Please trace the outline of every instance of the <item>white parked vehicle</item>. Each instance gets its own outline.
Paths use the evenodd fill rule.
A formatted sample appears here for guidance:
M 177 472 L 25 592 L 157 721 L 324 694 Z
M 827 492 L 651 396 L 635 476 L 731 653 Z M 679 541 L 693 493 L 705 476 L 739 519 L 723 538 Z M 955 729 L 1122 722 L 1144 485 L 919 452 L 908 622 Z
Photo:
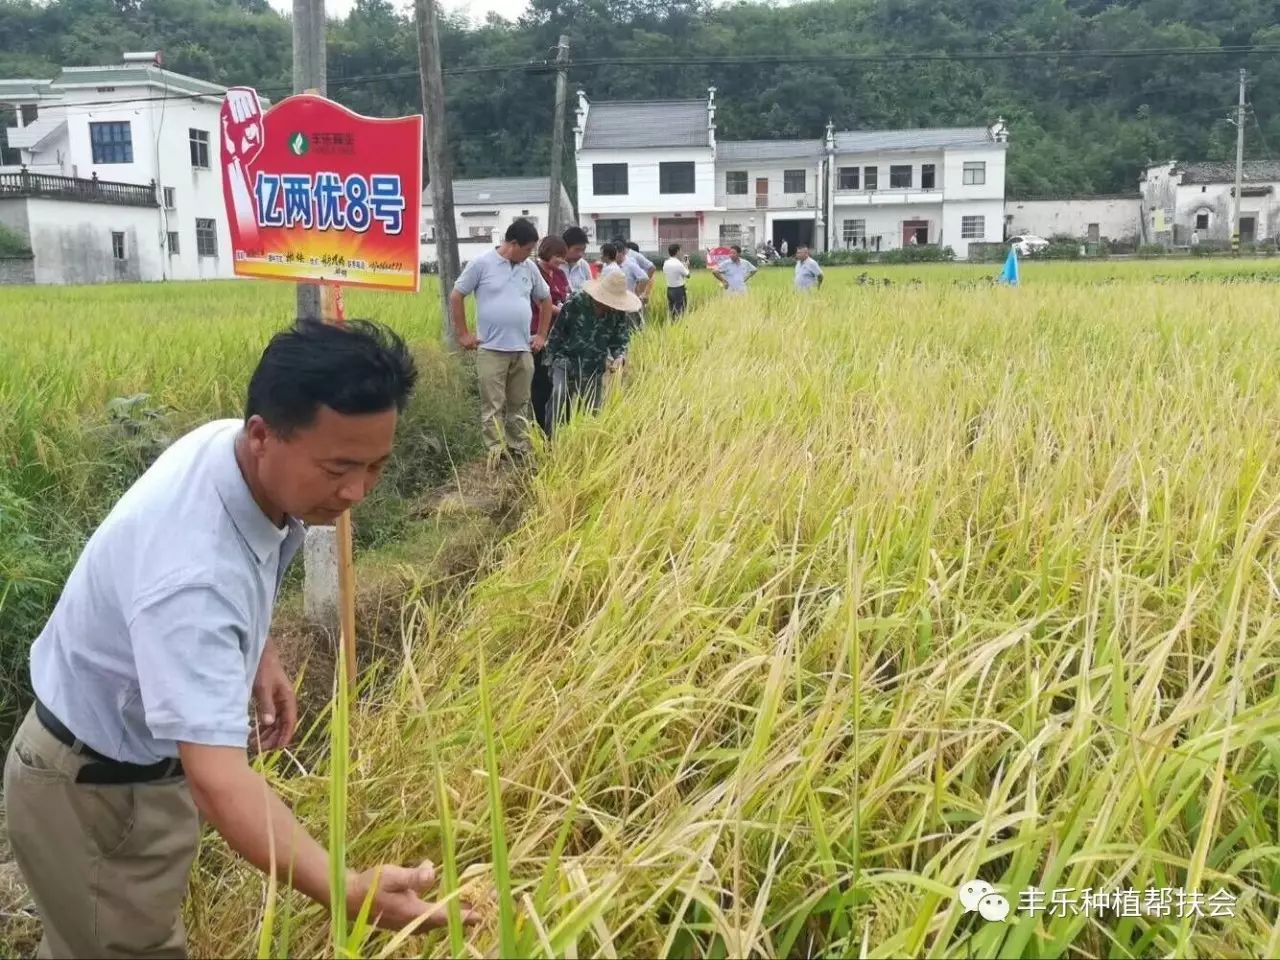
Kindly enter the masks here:
M 1042 251 L 1050 246 L 1050 242 L 1042 237 L 1034 235 L 1011 236 L 1009 242 L 1017 251 L 1020 256 L 1031 256 Z

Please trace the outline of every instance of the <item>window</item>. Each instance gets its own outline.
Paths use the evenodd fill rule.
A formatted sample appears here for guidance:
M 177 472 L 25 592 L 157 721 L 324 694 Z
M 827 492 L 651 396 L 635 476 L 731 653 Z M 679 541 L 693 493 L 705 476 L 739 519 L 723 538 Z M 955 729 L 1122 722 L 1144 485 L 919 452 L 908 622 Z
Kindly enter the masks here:
M 740 224 L 721 224 L 719 228 L 719 244 L 722 246 L 729 246 L 735 244 L 741 244 L 742 240 L 742 228 Z
M 784 193 L 789 194 L 804 193 L 806 189 L 806 171 L 803 169 L 784 170 Z
M 176 206 L 176 190 L 172 187 L 163 187 L 163 204 L 166 209 L 174 209 Z
M 963 185 L 984 185 L 986 182 L 986 166 L 985 162 L 965 162 L 963 165 Z
M 869 190 L 874 190 L 878 189 L 878 168 L 874 166 L 868 166 L 864 168 L 864 189 Z
M 217 240 L 216 223 L 214 219 L 196 218 L 196 228 L 197 254 L 202 257 L 214 257 L 218 256 L 217 247 Z
M 632 222 L 627 218 L 616 218 L 614 219 L 600 219 L 596 221 L 596 235 L 602 243 L 616 239 L 631 240 L 630 226 Z
M 890 188 L 911 188 L 913 184 L 913 169 L 911 165 L 892 165 L 890 168 Z
M 725 192 L 729 195 L 746 195 L 748 192 L 748 175 L 746 171 L 728 171 L 725 175 Z
M 921 169 L 921 188 L 928 190 L 934 189 L 936 182 L 936 168 L 934 164 L 922 164 Z
M 209 131 L 189 128 L 189 145 L 191 164 L 194 169 L 209 169 L 210 165 L 209 144 Z
M 626 163 L 615 163 L 613 164 L 593 164 L 593 191 L 595 195 L 628 195 L 628 168 Z
M 124 261 L 126 258 L 125 241 L 125 234 L 121 232 L 112 231 L 111 236 L 113 259 L 117 261 Z
M 178 232 L 171 231 L 167 233 L 167 246 L 168 252 L 171 256 L 180 254 L 180 242 Z
M 691 160 L 686 162 L 659 162 L 659 186 L 661 194 L 691 194 L 695 192 L 695 181 L 694 164 Z
M 961 229 L 961 235 L 962 239 L 982 239 L 985 233 L 985 217 L 980 215 L 975 216 L 966 216 L 962 217 Z
M 1195 229 L 1200 230 L 1205 230 L 1209 229 L 1209 213 L 1203 212 L 1196 215 Z
M 866 221 L 862 219 L 843 220 L 842 229 L 842 239 L 846 246 L 865 244 L 866 230 Z
M 116 164 L 133 163 L 133 157 L 130 122 L 93 122 L 89 124 L 92 153 L 93 164 Z
M 468 231 L 468 237 L 474 240 L 492 241 L 494 226 L 484 225 L 470 225 Z
M 16 166 L 21 164 L 21 155 L 19 149 L 8 147 L 8 132 L 9 128 L 17 125 L 17 115 L 15 107 L 0 103 L 0 166 L 6 166 L 11 165 Z
M 860 189 L 860 167 L 842 167 L 838 169 L 838 189 L 845 190 L 856 190 Z

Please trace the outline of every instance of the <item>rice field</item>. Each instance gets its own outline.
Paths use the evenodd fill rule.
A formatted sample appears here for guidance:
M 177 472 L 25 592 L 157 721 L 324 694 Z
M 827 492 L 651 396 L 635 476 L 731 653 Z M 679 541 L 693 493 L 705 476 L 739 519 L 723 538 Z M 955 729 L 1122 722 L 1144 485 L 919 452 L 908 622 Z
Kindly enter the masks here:
M 401 940 L 339 928 L 318 908 L 274 890 L 209 837 L 195 871 L 187 921 L 196 955 L 534 956 L 1251 957 L 1280 955 L 1280 590 L 1275 580 L 1280 511 L 1280 386 L 1272 263 L 1025 264 L 1021 289 L 990 287 L 994 266 L 831 269 L 820 295 L 795 298 L 788 271 L 766 270 L 747 299 L 721 299 L 701 276 L 687 321 L 644 331 L 600 418 L 578 418 L 539 459 L 521 526 L 495 548 L 493 571 L 459 601 L 411 600 L 402 613 L 403 657 L 381 668 L 393 677 L 328 729 L 313 729 L 300 759 L 274 758 L 267 771 L 317 836 L 327 836 L 339 811 L 347 865 L 436 860 L 448 895 L 476 905 L 482 924 Z M 267 288 L 224 285 L 162 295 L 143 290 L 0 292 L 0 400 L 26 418 L 0 434 L 0 487 L 38 461 L 51 478 L 76 462 L 64 448 L 78 421 L 127 390 L 150 389 L 193 419 L 235 408 L 248 365 L 288 301 Z M 431 297 L 370 299 L 358 309 L 430 341 L 437 326 Z M 966 910 L 955 891 L 982 880 L 1011 907 L 1002 922 Z M 39 398 L 22 407 L 23 383 L 39 384 Z

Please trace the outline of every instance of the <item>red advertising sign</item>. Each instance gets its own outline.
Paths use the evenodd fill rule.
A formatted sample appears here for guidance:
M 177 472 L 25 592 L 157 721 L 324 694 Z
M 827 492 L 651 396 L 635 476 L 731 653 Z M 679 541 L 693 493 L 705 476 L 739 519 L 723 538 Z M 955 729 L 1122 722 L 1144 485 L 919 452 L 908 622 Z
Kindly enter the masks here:
M 235 274 L 244 276 L 377 287 L 416 292 L 419 286 L 419 226 L 421 198 L 422 116 L 382 119 L 363 117 L 326 98 L 308 94 L 289 97 L 263 113 L 257 93 L 249 87 L 229 88 L 221 112 L 221 161 L 225 203 L 231 233 Z
M 731 256 L 732 251 L 729 247 L 723 246 L 718 246 L 710 249 L 707 254 L 706 261 L 708 268 L 715 268 L 721 260 L 727 259 Z

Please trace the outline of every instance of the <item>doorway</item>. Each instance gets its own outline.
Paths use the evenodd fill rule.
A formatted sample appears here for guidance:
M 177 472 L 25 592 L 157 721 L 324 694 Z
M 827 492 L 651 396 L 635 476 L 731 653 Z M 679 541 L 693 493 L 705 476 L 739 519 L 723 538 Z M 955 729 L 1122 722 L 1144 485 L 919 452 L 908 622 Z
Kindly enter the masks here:
M 903 246 L 912 245 L 912 239 L 916 245 L 924 245 L 929 243 L 929 222 L 920 220 L 909 220 L 903 222 Z
M 756 178 L 756 187 L 755 191 L 756 201 L 756 207 L 759 209 L 767 209 L 769 205 L 769 181 L 766 176 L 765 178 Z
M 665 256 L 668 246 L 672 243 L 679 243 L 686 254 L 698 249 L 699 239 L 698 221 L 693 218 L 660 218 L 658 222 L 658 233 L 657 252 L 661 255 Z
M 814 221 L 805 219 L 774 219 L 772 225 L 772 234 L 771 238 L 775 249 L 781 251 L 783 241 L 787 244 L 788 255 L 794 255 L 795 250 L 801 245 L 813 247 Z
M 1241 216 L 1239 223 L 1240 243 L 1252 243 L 1256 241 L 1257 225 L 1257 221 L 1255 216 Z

